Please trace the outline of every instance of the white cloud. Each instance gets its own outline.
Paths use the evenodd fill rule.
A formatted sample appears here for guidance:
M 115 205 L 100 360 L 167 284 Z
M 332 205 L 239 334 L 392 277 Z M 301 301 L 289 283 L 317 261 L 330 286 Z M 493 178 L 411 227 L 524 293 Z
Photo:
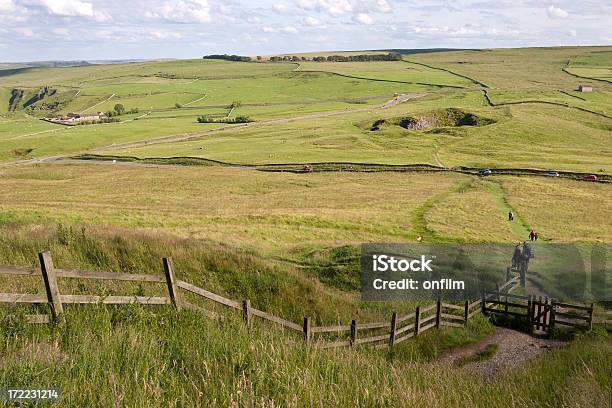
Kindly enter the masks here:
M 210 21 L 210 8 L 208 0 L 180 0 L 176 1 L 167 1 L 160 7 L 154 8 L 154 11 L 150 11 L 146 13 L 146 16 L 150 18 L 160 18 L 168 21 L 182 23 L 204 23 Z
M 555 5 L 551 5 L 546 9 L 547 13 L 550 18 L 565 18 L 569 15 L 567 11 L 563 9 L 553 6 Z
M 568 35 L 572 37 L 576 37 L 577 35 L 577 31 L 573 29 L 571 29 L 568 31 Z
M 159 30 L 151 32 L 151 36 L 156 39 L 162 40 L 169 39 L 178 39 L 183 38 L 181 34 L 177 32 L 173 32 L 162 30 Z
M 17 8 L 16 7 L 15 3 L 11 0 L 0 0 L 0 12 L 10 12 L 15 10 Z
M 392 8 L 390 4 L 385 0 L 377 0 L 375 3 L 376 7 L 378 12 L 384 13 L 388 13 L 392 11 Z
M 358 13 L 354 18 L 355 21 L 361 24 L 367 25 L 371 25 L 374 24 L 374 20 L 369 14 L 363 13 Z
M 294 34 L 298 32 L 298 31 L 294 26 L 288 25 L 283 27 L 277 28 L 269 26 L 264 26 L 262 29 L 263 32 L 270 33 L 276 33 L 280 32 L 290 34 Z
M 49 13 L 54 15 L 72 17 L 80 16 L 85 17 L 94 17 L 94 12 L 93 5 L 94 4 L 77 0 L 39 0 L 40 5 L 46 8 Z
M 353 11 L 353 6 L 351 2 L 347 0 L 298 0 L 298 7 L 307 10 L 315 10 L 326 13 L 332 16 L 339 16 Z
M 309 16 L 304 19 L 304 23 L 306 26 L 313 27 L 320 25 L 320 21 L 316 18 L 311 16 Z
M 291 26 L 286 26 L 281 29 L 281 31 L 282 31 L 289 34 L 294 34 L 298 32 L 298 31 L 295 27 Z
M 286 5 L 281 3 L 277 3 L 279 4 L 274 4 L 273 7 L 274 10 L 280 13 L 283 13 L 287 11 L 288 9 Z
M 105 11 L 94 11 L 94 20 L 96 20 L 98 22 L 107 22 L 112 20 L 112 16 L 108 13 Z
M 428 38 L 438 37 L 447 39 L 452 38 L 474 38 L 491 37 L 514 36 L 520 34 L 520 31 L 512 29 L 499 29 L 495 28 L 491 29 L 487 28 L 473 28 L 467 25 L 462 27 L 436 26 L 412 26 L 408 31 L 422 38 Z
M 313 10 L 331 15 L 331 16 L 335 17 L 347 14 L 354 14 L 356 16 L 361 13 L 388 13 L 392 11 L 392 8 L 390 4 L 387 0 L 299 0 L 297 4 L 299 8 L 306 10 Z

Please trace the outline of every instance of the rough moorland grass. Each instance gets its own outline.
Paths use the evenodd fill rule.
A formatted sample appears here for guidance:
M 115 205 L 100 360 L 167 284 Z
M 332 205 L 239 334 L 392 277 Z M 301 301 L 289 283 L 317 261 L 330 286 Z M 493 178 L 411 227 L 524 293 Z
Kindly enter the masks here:
M 415 64 L 411 64 L 401 61 L 389 61 L 385 62 L 326 62 L 322 63 L 314 62 L 301 62 L 299 71 L 322 71 L 363 78 L 370 78 L 378 80 L 413 82 L 430 84 L 443 86 L 446 85 L 467 88 L 474 85 L 471 82 L 463 78 L 455 76 L 446 72 L 436 70 Z
M 608 185 L 592 184 L 585 185 L 579 182 L 566 180 L 543 178 L 534 178 L 528 181 L 524 178 L 500 177 L 507 201 L 517 214 L 530 226 L 538 231 L 542 236 L 554 241 L 564 240 L 569 241 L 611 242 L 610 213 L 612 209 L 610 196 L 611 190 Z
M 37 223 L 54 223 L 104 225 L 166 231 L 185 237 L 207 238 L 277 253 L 301 247 L 331 247 L 385 240 L 392 242 L 413 241 L 418 236 L 427 236 L 422 229 L 426 226 L 441 235 L 455 239 L 503 242 L 516 240 L 518 231 L 508 229 L 506 206 L 495 201 L 503 195 L 518 218 L 527 226 L 536 228 L 543 237 L 558 242 L 610 240 L 608 222 L 612 209 L 609 205 L 611 191 L 610 185 L 554 178 L 499 176 L 504 189 L 499 191 L 479 182 L 471 189 L 461 189 L 461 183 L 472 180 L 474 176 L 450 173 L 361 173 L 339 172 L 301 174 L 257 172 L 252 170 L 221 167 L 158 167 L 146 168 L 107 164 L 103 165 L 44 165 L 33 167 L 15 167 L 3 171 L 0 181 L 0 208 L 3 219 Z M 421 208 L 430 198 L 436 200 L 427 208 Z
M 0 182 L 0 208 L 5 218 L 37 223 L 41 222 L 104 225 L 110 224 L 127 228 L 163 229 L 184 237 L 207 238 L 222 242 L 239 244 L 274 252 L 302 245 L 330 247 L 379 240 L 403 241 L 417 238 L 411 227 L 410 210 L 433 194 L 443 191 L 470 177 L 462 174 L 443 175 L 435 173 L 415 174 L 334 172 L 306 174 L 270 173 L 223 167 L 177 167 L 143 168 L 109 164 L 105 165 L 44 165 L 37 167 L 15 167 L 5 171 Z M 55 180 L 44 180 L 45 174 L 55 174 Z
M 214 322 L 196 313 L 188 312 L 175 313 L 168 308 L 148 309 L 140 307 L 111 308 L 91 306 L 68 310 L 66 324 L 59 326 L 25 326 L 17 319 L 6 319 L 6 312 L 2 311 L 0 338 L 0 382 L 15 387 L 24 386 L 59 387 L 62 391 L 62 407 L 147 406 L 152 407 L 201 406 L 300 406 L 429 407 L 545 407 L 608 407 L 611 401 L 612 346 L 605 331 L 587 335 L 565 349 L 552 351 L 518 370 L 503 374 L 492 382 L 486 382 L 457 368 L 429 363 L 432 345 L 445 344 L 450 333 L 464 333 L 475 328 L 432 331 L 424 334 L 418 342 L 407 341 L 397 346 L 395 352 L 362 349 L 320 350 L 290 343 L 290 335 L 256 324 L 249 332 L 238 318 L 231 318 L 222 323 Z
M 547 105 L 521 105 L 492 108 L 479 107 L 481 95 L 475 94 L 420 98 L 386 110 L 357 112 L 338 116 L 302 119 L 284 123 L 256 123 L 251 126 L 235 128 L 186 141 L 165 143 L 118 150 L 100 150 L 101 153 L 121 154 L 140 157 L 192 156 L 248 164 L 321 162 L 336 161 L 397 164 L 424 163 L 449 166 L 534 168 L 583 171 L 608 171 L 609 153 L 606 148 L 612 120 L 570 108 Z M 447 106 L 459 107 L 468 112 L 497 122 L 484 126 L 441 126 L 421 131 L 408 130 L 398 126 L 384 126 L 376 131 L 370 130 L 374 122 L 398 117 L 418 115 Z
M 588 55 L 597 55 L 599 60 L 606 59 L 608 65 L 612 65 L 610 61 L 612 53 L 603 51 L 610 51 L 611 47 L 561 47 L 555 48 L 496 49 L 467 51 L 440 52 L 425 54 L 417 54 L 405 56 L 406 59 L 448 69 L 474 78 L 494 88 L 503 89 L 559 89 L 570 90 L 575 89 L 580 80 L 562 71 L 569 59 L 582 58 Z M 603 84 L 607 90 L 610 86 Z
M 3 232 L 0 241 L 0 264 L 37 265 L 37 251 L 48 250 L 53 254 L 55 264 L 60 268 L 111 271 L 129 273 L 163 274 L 161 258 L 167 255 L 174 258 L 178 278 L 236 300 L 249 298 L 254 306 L 298 322 L 307 314 L 319 321 L 349 320 L 360 308 L 356 294 L 326 288 L 316 280 L 289 265 L 264 258 L 253 252 L 207 241 L 179 239 L 152 234 L 137 234 L 115 229 L 83 229 L 59 226 L 59 228 L 8 225 L 2 228 Z M 148 295 L 165 293 L 164 285 L 148 284 L 129 284 L 122 282 L 106 282 L 62 280 L 62 290 L 75 294 L 95 294 L 100 293 L 134 295 L 140 293 Z M 31 293 L 45 292 L 41 280 L 37 278 L 15 278 L 0 276 L 2 292 Z M 374 317 L 379 306 L 374 306 Z

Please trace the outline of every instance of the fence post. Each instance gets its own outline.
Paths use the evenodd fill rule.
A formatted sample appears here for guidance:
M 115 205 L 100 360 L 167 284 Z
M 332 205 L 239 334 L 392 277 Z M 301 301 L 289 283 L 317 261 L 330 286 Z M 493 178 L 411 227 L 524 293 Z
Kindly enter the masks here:
M 507 313 L 509 311 L 508 298 L 508 292 L 506 292 L 504 300 L 504 311 Z
M 469 314 L 469 302 L 470 301 L 466 300 L 464 306 L 464 322 L 466 326 L 468 324 Z
M 176 286 L 174 273 L 173 262 L 171 257 L 163 257 L 163 264 L 166 280 L 167 285 L 170 299 L 172 303 L 177 310 L 181 310 L 181 307 L 178 295 L 178 291 Z
M 389 347 L 393 347 L 394 345 L 396 333 L 397 325 L 397 314 L 395 311 L 392 313 L 391 324 L 391 329 L 389 343 Z
M 415 322 L 414 335 L 417 336 L 419 335 L 420 325 L 420 316 L 421 318 L 420 310 L 420 306 L 417 306 L 415 312 Z
M 352 346 L 356 345 L 355 344 L 357 333 L 357 325 L 356 320 L 352 320 L 351 322 L 350 329 L 350 345 Z
M 51 255 L 48 251 L 38 253 L 41 266 L 41 270 L 47 295 L 48 303 L 49 303 L 53 320 L 60 318 L 63 313 L 63 308 L 60 296 L 60 294 L 54 267 Z
M 534 310 L 533 301 L 533 295 L 530 295 L 528 299 L 527 317 L 528 325 L 528 330 L 530 334 L 533 334 L 533 308 Z
M 436 303 L 436 313 L 435 326 L 438 330 L 440 328 L 441 318 L 441 300 L 439 297 Z
M 588 315 L 589 319 L 588 321 L 589 325 L 589 330 L 592 330 L 593 326 L 593 321 L 594 305 L 592 302 L 588 311 Z
M 250 300 L 245 298 L 242 302 L 243 312 L 243 317 L 248 328 L 251 326 L 251 321 Z
M 311 340 L 311 325 L 310 318 L 308 317 L 304 317 L 303 325 L 304 341 L 308 344 Z
M 555 302 L 552 298 L 551 300 L 550 319 L 548 329 L 548 334 L 547 332 L 548 337 L 552 337 L 552 336 L 554 332 L 556 314 L 555 311 Z
M 540 331 L 543 327 L 542 322 L 544 321 L 545 323 L 545 304 L 547 301 L 546 297 L 538 296 L 538 305 L 536 314 L 537 328 Z
M 486 297 L 484 289 L 482 292 L 482 296 L 481 309 L 483 315 L 487 314 L 486 313 Z
M 506 272 L 506 278 L 505 282 L 511 281 L 510 280 L 511 272 L 511 268 L 509 267 L 507 267 Z

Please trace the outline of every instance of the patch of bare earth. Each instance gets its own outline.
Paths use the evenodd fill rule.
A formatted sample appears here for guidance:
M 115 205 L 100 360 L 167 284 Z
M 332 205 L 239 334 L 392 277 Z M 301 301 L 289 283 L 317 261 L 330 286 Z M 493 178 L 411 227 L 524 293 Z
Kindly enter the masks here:
M 492 380 L 499 375 L 512 370 L 541 354 L 555 348 L 563 347 L 566 343 L 562 341 L 536 338 L 527 334 L 504 328 L 497 328 L 495 333 L 477 343 L 454 350 L 442 356 L 437 362 L 444 364 L 460 365 L 482 352 L 491 344 L 497 344 L 497 350 L 495 354 L 485 360 L 468 362 L 463 368 L 488 380 Z
M 29 343 L 19 350 L 9 355 L 10 356 L 3 362 L 7 364 L 12 361 L 21 363 L 26 362 L 35 362 L 44 365 L 54 365 L 64 363 L 68 358 L 67 354 L 60 350 L 59 346 L 45 342 L 38 342 L 36 343 Z

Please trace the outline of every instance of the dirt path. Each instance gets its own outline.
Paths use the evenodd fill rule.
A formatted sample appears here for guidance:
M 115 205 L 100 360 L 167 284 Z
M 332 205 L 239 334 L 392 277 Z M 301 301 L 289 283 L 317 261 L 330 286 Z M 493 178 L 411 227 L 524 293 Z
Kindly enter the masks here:
M 108 97 L 108 98 L 93 105 L 81 111 L 80 113 L 82 113 L 99 105 L 112 99 L 116 94 L 114 92 L 113 94 Z
M 466 363 L 463 368 L 487 380 L 492 380 L 500 375 L 518 368 L 526 362 L 552 349 L 563 347 L 566 343 L 562 341 L 536 338 L 520 332 L 504 328 L 497 328 L 495 333 L 477 343 L 451 351 L 438 359 L 438 363 L 458 366 L 463 361 L 472 358 L 487 348 L 491 344 L 497 344 L 497 351 L 490 358 Z
M 207 94 L 203 94 L 205 95 L 194 100 L 183 105 L 183 106 L 187 106 L 192 105 L 192 104 L 200 101 L 206 98 L 207 96 Z
M 364 107 L 352 109 L 347 109 L 322 112 L 294 117 L 273 119 L 230 126 L 226 126 L 206 131 L 189 134 L 163 136 L 142 141 L 119 144 L 98 148 L 91 151 L 110 150 L 117 150 L 129 148 L 136 148 L 149 145 L 185 141 L 215 133 L 218 133 L 230 130 L 243 129 L 247 127 L 266 126 L 264 125 L 283 123 L 307 119 L 314 119 L 360 112 L 377 109 L 385 109 L 407 101 L 411 99 L 417 98 L 427 95 L 424 93 L 412 93 L 408 94 L 402 94 L 381 105 Z

